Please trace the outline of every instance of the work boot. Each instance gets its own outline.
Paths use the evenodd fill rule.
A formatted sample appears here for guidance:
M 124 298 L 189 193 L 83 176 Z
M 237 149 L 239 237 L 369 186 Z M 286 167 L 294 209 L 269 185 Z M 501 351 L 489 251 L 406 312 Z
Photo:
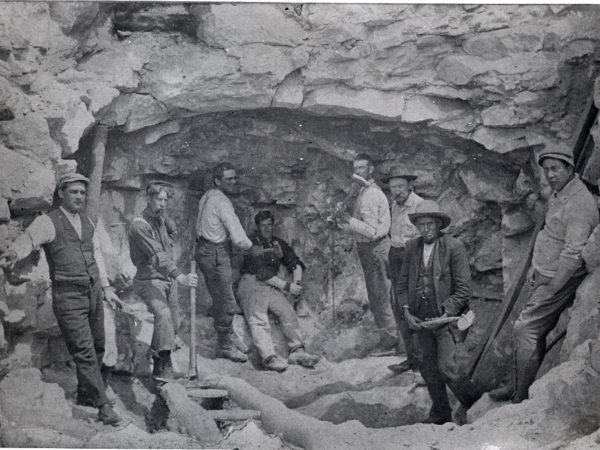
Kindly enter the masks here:
M 281 372 L 285 371 L 288 367 L 288 363 L 284 359 L 277 355 L 272 355 L 264 359 L 263 363 L 263 367 L 267 370 L 272 370 L 277 372 Z
M 313 368 L 317 364 L 320 359 L 318 356 L 307 353 L 302 347 L 300 347 L 294 351 L 289 355 L 288 360 L 288 364 L 294 364 L 299 365 L 303 367 L 309 368 Z
M 409 370 L 414 370 L 415 368 L 415 364 L 409 361 L 410 360 L 406 360 L 402 362 L 401 363 L 388 365 L 388 369 L 397 374 L 400 374 L 405 372 Z
M 234 362 L 238 362 L 242 363 L 248 360 L 247 356 L 232 345 L 231 338 L 231 330 L 224 332 L 218 330 L 217 339 L 217 345 L 218 347 L 216 353 L 216 358 L 225 358 L 230 360 Z
M 99 420 L 106 425 L 118 426 L 121 421 L 121 419 L 114 411 L 109 403 L 105 403 L 99 408 L 98 417 Z
M 514 388 L 511 383 L 506 385 L 501 386 L 493 390 L 489 391 L 489 396 L 492 400 L 500 402 L 501 401 L 510 401 L 513 397 L 515 392 Z
M 172 364 L 170 351 L 160 351 L 159 354 L 158 363 L 155 358 L 155 366 L 153 372 L 153 378 L 162 381 L 174 381 L 177 379 L 182 378 L 183 375 L 174 371 Z
M 441 425 L 445 423 L 453 421 L 451 416 L 441 417 L 440 417 L 429 415 L 427 419 L 423 420 L 423 422 L 421 423 L 428 424 L 432 424 Z

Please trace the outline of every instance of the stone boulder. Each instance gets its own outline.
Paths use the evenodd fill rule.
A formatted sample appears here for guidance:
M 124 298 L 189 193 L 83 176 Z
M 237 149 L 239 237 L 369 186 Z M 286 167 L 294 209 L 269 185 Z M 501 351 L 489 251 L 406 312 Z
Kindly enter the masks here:
M 11 213 L 16 216 L 47 209 L 51 205 L 55 186 L 54 172 L 47 166 L 27 157 L 23 156 L 0 145 L 0 159 L 3 163 L 0 167 L 0 195 L 8 201 Z

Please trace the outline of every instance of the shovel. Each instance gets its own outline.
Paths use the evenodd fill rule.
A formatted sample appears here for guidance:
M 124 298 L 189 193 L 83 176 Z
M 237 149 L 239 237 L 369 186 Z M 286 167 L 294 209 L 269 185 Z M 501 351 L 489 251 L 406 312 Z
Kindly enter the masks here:
M 435 327 L 455 322 L 457 322 L 457 326 L 460 331 L 466 330 L 472 326 L 474 322 L 475 316 L 472 310 L 469 310 L 467 313 L 460 316 L 426 319 L 422 326 L 429 328 L 430 326 Z

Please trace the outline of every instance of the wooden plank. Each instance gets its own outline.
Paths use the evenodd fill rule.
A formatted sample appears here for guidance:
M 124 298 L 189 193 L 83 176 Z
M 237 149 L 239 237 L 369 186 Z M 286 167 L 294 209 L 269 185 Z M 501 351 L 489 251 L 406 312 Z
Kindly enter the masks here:
M 577 126 L 574 131 L 574 139 L 572 142 L 572 148 L 575 164 L 575 171 L 580 172 L 586 159 L 586 155 L 584 153 L 584 146 L 591 129 L 598 113 L 598 109 L 594 104 L 593 95 L 590 95 L 584 109 Z
M 520 276 L 515 279 L 502 304 L 500 313 L 494 325 L 487 333 L 480 343 L 470 364 L 469 377 L 474 381 L 478 377 L 476 373 L 480 362 L 491 347 L 494 339 L 498 334 L 506 321 L 510 315 L 519 296 L 526 279 L 528 269 L 531 263 L 532 256 L 536 238 L 544 223 L 544 218 L 543 216 L 538 219 L 530 240 L 527 251 L 526 256 L 522 262 L 519 270 Z
M 186 392 L 189 397 L 195 399 L 218 398 L 223 398 L 228 397 L 228 391 L 220 389 L 203 389 L 192 387 L 187 387 Z
M 208 414 L 215 420 L 222 421 L 241 421 L 254 419 L 258 420 L 261 416 L 261 412 L 257 410 L 243 409 L 229 409 L 225 410 L 207 410 Z

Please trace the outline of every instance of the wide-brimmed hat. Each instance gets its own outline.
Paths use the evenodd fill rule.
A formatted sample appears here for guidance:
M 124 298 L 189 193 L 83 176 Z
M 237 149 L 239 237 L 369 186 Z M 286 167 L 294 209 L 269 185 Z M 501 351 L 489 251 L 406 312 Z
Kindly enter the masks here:
M 69 173 L 64 175 L 60 178 L 57 186 L 57 190 L 61 190 L 66 184 L 74 182 L 83 182 L 87 185 L 89 185 L 89 179 L 86 177 L 78 173 Z
M 409 220 L 416 225 L 416 220 L 421 217 L 431 217 L 438 218 L 442 221 L 441 229 L 448 227 L 451 223 L 451 219 L 446 213 L 442 212 L 437 202 L 430 200 L 425 200 L 416 206 L 414 213 L 408 213 Z
M 393 166 L 390 170 L 387 175 L 383 178 L 383 182 L 387 183 L 390 179 L 395 178 L 403 178 L 409 180 L 407 181 L 412 181 L 418 178 L 417 177 L 417 176 L 413 174 L 408 173 L 407 171 L 398 166 Z
M 542 165 L 543 159 L 550 158 L 560 160 L 565 162 L 574 168 L 574 159 L 571 150 L 563 147 L 552 146 L 546 148 L 540 152 L 537 159 L 538 165 Z

